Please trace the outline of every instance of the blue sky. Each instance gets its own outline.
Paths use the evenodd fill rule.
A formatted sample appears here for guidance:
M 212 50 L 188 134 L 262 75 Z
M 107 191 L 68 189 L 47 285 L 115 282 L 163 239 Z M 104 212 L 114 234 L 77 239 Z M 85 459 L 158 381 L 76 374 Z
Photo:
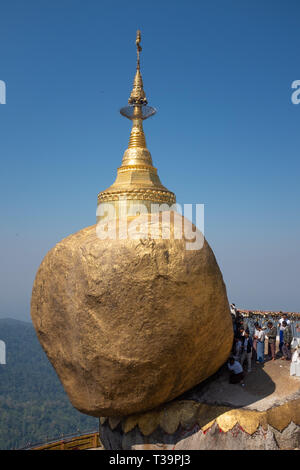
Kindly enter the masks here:
M 7 85 L 7 105 L 0 105 L 1 162 L 0 178 L 1 204 L 0 263 L 0 317 L 29 318 L 30 295 L 35 273 L 45 253 L 65 236 L 95 222 L 97 194 L 113 182 L 129 137 L 130 123 L 119 115 L 118 110 L 127 103 L 135 70 L 135 35 L 138 28 L 142 30 L 142 73 L 149 104 L 158 108 L 158 114 L 144 124 L 147 142 L 163 184 L 175 192 L 179 203 L 205 203 L 205 234 L 214 251 L 222 271 L 230 300 L 242 307 L 300 311 L 299 282 L 300 274 L 299 169 L 299 138 L 300 106 L 291 103 L 292 82 L 300 78 L 299 52 L 300 48 L 299 18 L 300 4 L 298 0 L 261 0 L 153 1 L 149 2 L 84 0 L 2 0 L 0 10 L 0 77 Z

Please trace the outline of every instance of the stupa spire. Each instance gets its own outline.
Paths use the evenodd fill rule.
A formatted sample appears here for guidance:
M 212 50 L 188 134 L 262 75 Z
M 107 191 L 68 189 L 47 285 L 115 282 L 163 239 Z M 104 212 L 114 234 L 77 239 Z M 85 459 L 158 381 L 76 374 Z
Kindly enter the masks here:
M 140 148 L 147 149 L 143 126 L 143 121 L 157 112 L 155 109 L 147 105 L 148 103 L 144 89 L 140 66 L 140 54 L 142 50 L 141 44 L 141 33 L 139 29 L 136 36 L 137 60 L 136 72 L 133 83 L 133 87 L 128 102 L 129 106 L 122 108 L 120 111 L 122 115 L 133 121 L 132 129 L 129 141 L 128 149 Z M 148 164 L 152 166 L 152 160 L 149 150 L 148 153 Z M 131 158 L 133 153 L 131 151 Z
M 164 187 L 161 183 L 156 170 L 153 164 L 151 155 L 147 147 L 143 127 L 143 121 L 156 113 L 155 108 L 149 106 L 144 89 L 140 67 L 141 39 L 141 33 L 138 29 L 136 38 L 137 56 L 137 63 L 133 86 L 128 102 L 128 106 L 121 109 L 119 113 L 132 121 L 132 127 L 128 147 L 123 154 L 122 164 L 118 169 L 116 181 L 108 189 L 98 194 L 98 205 L 102 203 L 112 203 L 115 207 L 118 216 L 120 204 L 126 199 L 128 207 L 141 203 L 151 210 L 151 204 L 166 204 L 170 206 L 176 202 L 175 195 Z
M 142 48 L 140 44 L 141 42 L 141 33 L 139 29 L 137 32 L 136 40 L 137 52 L 137 63 L 136 72 L 134 80 L 133 87 L 128 103 L 131 105 L 147 105 L 147 101 L 144 89 L 143 88 L 143 83 L 142 76 L 140 70 L 140 53 L 142 50 Z

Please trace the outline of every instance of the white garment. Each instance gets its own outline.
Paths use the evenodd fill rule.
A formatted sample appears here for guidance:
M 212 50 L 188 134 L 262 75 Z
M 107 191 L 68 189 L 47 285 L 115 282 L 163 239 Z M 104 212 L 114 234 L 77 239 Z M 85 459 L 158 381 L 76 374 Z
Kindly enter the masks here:
M 263 330 L 257 330 L 257 334 L 256 334 L 258 341 L 263 342 L 265 339 L 265 334 Z
M 286 319 L 286 320 L 283 319 L 285 318 L 281 318 L 279 321 L 280 326 L 280 330 L 283 331 L 284 331 L 285 327 L 284 328 L 282 324 L 284 320 L 285 322 L 286 321 L 287 325 L 288 325 L 290 324 L 290 320 Z
M 243 369 L 241 365 L 238 361 L 237 362 L 236 359 L 232 365 L 228 363 L 228 366 L 229 370 L 233 371 L 235 373 L 233 374 L 238 374 L 244 371 L 243 370 Z
M 291 349 L 294 349 L 298 347 L 298 344 L 300 347 L 300 338 L 294 337 L 293 338 L 290 348 L 291 346 Z
M 300 348 L 297 348 L 295 352 L 293 354 L 290 369 L 290 375 L 300 377 Z

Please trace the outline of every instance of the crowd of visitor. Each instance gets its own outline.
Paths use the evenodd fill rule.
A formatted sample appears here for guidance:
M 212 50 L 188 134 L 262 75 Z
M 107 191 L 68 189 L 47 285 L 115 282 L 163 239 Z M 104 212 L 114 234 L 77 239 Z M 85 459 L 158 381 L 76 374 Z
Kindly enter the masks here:
M 239 383 L 244 386 L 243 378 L 245 374 L 244 367 L 246 367 L 247 373 L 251 372 L 253 363 L 264 365 L 265 359 L 265 343 L 267 339 L 268 353 L 268 359 L 274 361 L 279 358 L 282 360 L 291 361 L 291 346 L 293 338 L 290 321 L 284 313 L 278 322 L 268 321 L 267 326 L 263 327 L 258 321 L 254 325 L 254 330 L 251 334 L 242 314 L 237 309 L 234 303 L 230 306 L 233 323 L 234 337 L 233 347 L 231 355 L 228 361 L 228 368 L 230 372 L 229 382 L 233 384 Z M 279 329 L 279 351 L 276 350 L 277 329 Z M 300 346 L 297 350 L 300 358 Z

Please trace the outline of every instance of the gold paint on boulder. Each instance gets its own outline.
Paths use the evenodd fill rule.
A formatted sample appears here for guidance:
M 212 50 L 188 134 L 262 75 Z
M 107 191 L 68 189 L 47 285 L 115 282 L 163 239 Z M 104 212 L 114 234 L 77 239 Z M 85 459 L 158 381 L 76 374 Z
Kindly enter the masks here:
M 192 401 L 185 401 L 184 405 L 183 405 L 181 414 L 180 419 L 180 425 L 184 428 L 188 428 L 194 425 L 195 421 L 195 417 L 197 416 L 198 410 L 199 407 L 194 407 Z
M 57 373 L 73 405 L 82 412 L 94 416 L 122 416 L 149 410 L 178 396 L 215 373 L 228 357 L 233 340 L 232 324 L 224 282 L 212 250 L 205 240 L 202 249 L 187 251 L 185 239 L 143 238 L 142 228 L 139 239 L 112 239 L 100 240 L 96 233 L 96 226 L 90 226 L 62 240 L 45 257 L 38 271 L 33 288 L 31 310 L 32 318 L 40 341 Z M 177 423 L 166 423 L 167 432 L 172 432 Z M 157 417 L 149 425 L 148 434 L 157 421 Z M 159 233 L 167 233 L 163 221 Z M 188 407 L 187 421 L 190 421 L 190 407 Z
M 264 411 L 249 410 L 241 408 L 237 409 L 218 405 L 211 405 L 197 402 L 193 400 L 176 400 L 150 412 L 137 414 L 126 417 L 122 420 L 122 428 L 124 433 L 128 433 L 137 426 L 144 436 L 149 436 L 151 429 L 153 433 L 160 426 L 165 433 L 174 434 L 178 429 L 180 425 L 184 428 L 190 428 L 198 424 L 202 432 L 206 432 L 216 423 L 221 431 L 226 433 L 231 430 L 237 425 L 241 427 L 243 431 L 252 436 L 261 426 L 266 432 L 269 426 L 281 432 L 292 422 L 299 426 L 300 424 L 300 399 L 296 399 L 281 405 L 272 407 Z M 102 419 L 101 424 L 105 423 Z
M 260 412 L 249 410 L 243 410 L 243 412 L 238 414 L 238 422 L 242 429 L 247 433 L 251 435 L 255 432 L 256 432 L 261 423 L 260 424 L 261 419 L 261 415 Z
M 182 402 L 180 401 L 176 401 L 174 402 L 173 402 L 171 407 L 167 407 L 163 409 L 163 411 L 161 415 L 160 425 L 165 432 L 169 434 L 173 434 L 176 431 L 180 424 L 181 414 L 181 406 Z
M 237 424 L 238 420 L 238 413 L 236 410 L 232 410 L 223 414 L 216 419 L 216 421 L 219 427 L 223 432 L 227 432 L 230 430 Z
M 116 417 L 113 416 L 109 417 L 109 425 L 112 430 L 113 430 L 120 424 L 121 420 L 121 418 L 120 417 Z
M 152 434 L 158 426 L 160 421 L 160 412 L 154 410 L 143 414 L 139 420 L 139 426 L 143 435 L 148 436 Z
M 300 398 L 297 402 L 299 407 L 295 407 L 295 401 L 288 402 L 280 406 L 272 408 L 268 410 L 267 415 L 268 423 L 274 428 L 281 432 L 288 426 L 292 420 L 295 424 L 299 424 L 300 406 Z
M 122 424 L 122 428 L 124 433 L 127 433 L 134 429 L 138 424 L 138 419 L 139 419 L 138 415 L 132 415 L 126 418 L 125 418 Z
M 207 431 L 216 422 L 223 432 L 227 432 L 234 428 L 237 423 L 247 434 L 252 435 L 257 431 L 260 426 L 266 431 L 270 426 L 281 432 L 292 422 L 299 426 L 300 424 L 300 399 L 295 399 L 283 404 L 272 407 L 265 411 L 259 411 L 243 409 L 231 409 L 227 407 L 216 405 L 210 405 L 204 404 L 190 400 L 188 409 L 186 406 L 186 401 L 176 401 L 171 403 L 166 406 L 166 415 L 173 415 L 178 416 L 178 411 L 181 407 L 182 413 L 181 425 L 184 419 L 191 415 L 191 406 L 198 412 L 198 418 L 189 422 L 189 426 L 193 426 L 197 422 L 203 432 Z M 169 433 L 169 426 L 164 426 L 165 418 L 160 420 L 159 424 L 165 432 Z M 140 418 L 135 420 L 138 426 L 142 415 L 141 414 Z M 204 421 L 207 424 L 203 425 Z M 213 415 L 215 418 L 211 419 Z

